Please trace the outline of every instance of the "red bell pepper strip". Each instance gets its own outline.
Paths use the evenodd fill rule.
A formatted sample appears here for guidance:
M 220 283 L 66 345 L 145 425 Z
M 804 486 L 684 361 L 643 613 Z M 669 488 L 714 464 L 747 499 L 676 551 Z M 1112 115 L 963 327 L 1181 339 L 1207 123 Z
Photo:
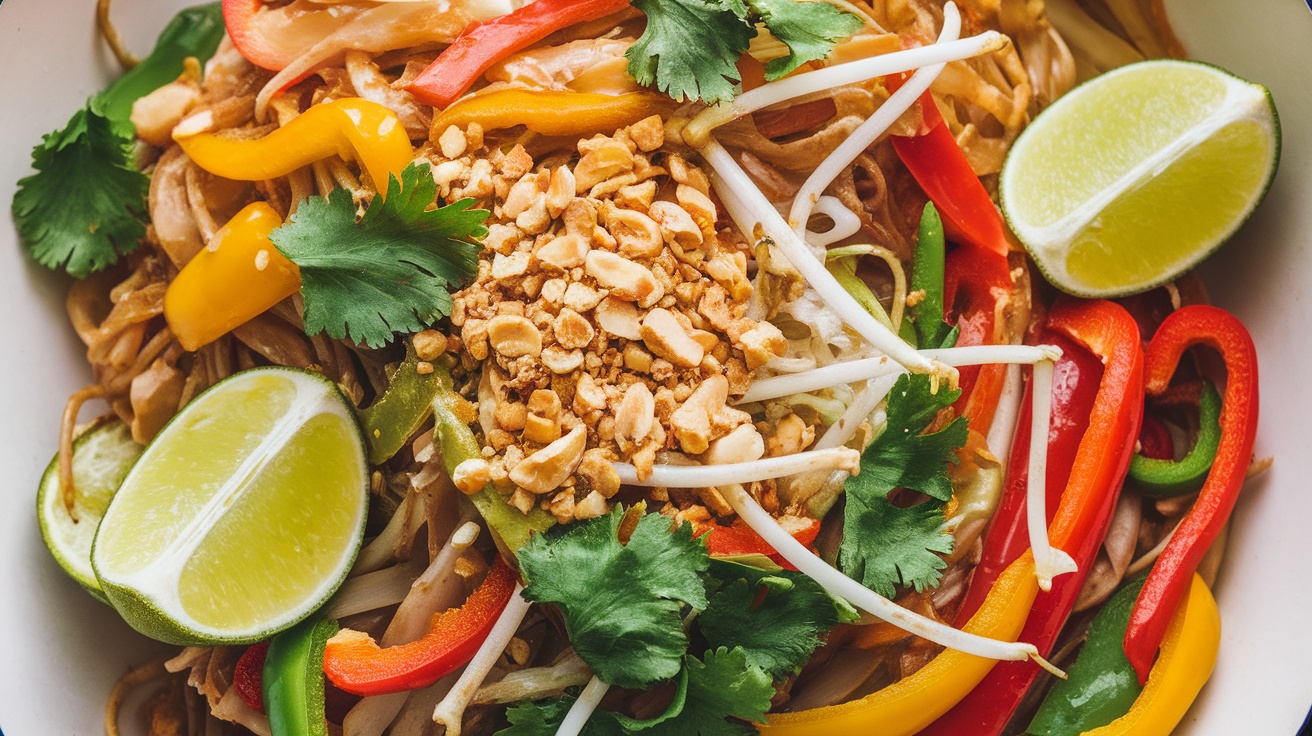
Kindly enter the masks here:
M 1169 460 L 1174 458 L 1174 444 L 1168 429 L 1162 422 L 1149 414 L 1145 414 L 1139 439 L 1140 445 L 1140 454 L 1147 458 Z
M 269 642 L 265 641 L 253 645 L 247 648 L 240 658 L 235 666 L 233 678 L 233 686 L 242 700 L 251 708 L 261 713 L 265 712 L 262 690 L 262 671 L 269 647 Z
M 464 605 L 435 615 L 427 634 L 416 642 L 383 648 L 368 635 L 361 632 L 345 629 L 327 643 L 324 659 L 324 670 L 329 680 L 340 689 L 357 695 L 370 696 L 403 692 L 427 687 L 469 662 L 487 637 L 510 600 L 516 584 L 515 572 L 499 557 L 481 585 L 469 597 Z
M 948 320 L 957 326 L 959 333 L 956 345 L 960 347 L 1001 343 L 1007 341 L 999 323 L 1000 306 L 1011 296 L 1013 283 L 1007 259 L 993 252 L 964 245 L 947 254 L 945 265 L 944 303 L 949 312 Z M 959 413 L 966 417 L 975 431 L 987 434 L 997 408 L 1008 366 L 997 364 L 959 368 L 959 387 L 963 394 L 957 405 Z
M 1109 525 L 1136 443 L 1143 411 L 1143 352 L 1136 322 L 1123 308 L 1106 301 L 1062 301 L 1049 314 L 1048 329 L 1075 342 L 1103 361 L 1104 366 L 1095 401 L 1048 532 L 1053 546 L 1067 552 L 1079 565 L 1078 572 L 1056 578 L 1050 591 L 1038 594 L 1019 639 L 1035 644 L 1046 657 L 1071 611 Z M 932 736 L 969 733 L 973 736 L 994 736 L 1002 732 L 1040 670 L 1029 662 L 999 662 L 970 694 L 922 733 Z M 1023 550 L 1014 535 L 1004 535 L 1004 542 L 1018 557 Z M 1009 515 L 1014 508 L 1024 526 L 1025 504 L 1012 502 L 1003 508 Z M 986 545 L 985 554 L 998 554 Z M 996 520 L 1006 524 L 1007 515 Z
M 257 66 L 273 71 L 279 71 L 298 58 L 317 43 L 352 19 L 359 12 L 345 12 L 332 6 L 311 10 L 293 7 L 272 8 L 261 0 L 223 0 L 222 7 L 225 26 L 234 45 L 244 58 Z
M 1258 369 L 1256 351 L 1250 335 L 1238 319 L 1222 309 L 1205 305 L 1186 306 L 1167 317 L 1150 342 L 1147 352 L 1146 392 L 1154 397 L 1166 391 L 1184 350 L 1196 345 L 1208 346 L 1219 352 L 1227 369 L 1226 384 L 1220 422 L 1222 433 L 1216 457 L 1195 503 L 1182 520 L 1170 542 L 1154 564 L 1132 611 L 1124 642 L 1126 656 L 1135 669 L 1141 683 L 1146 682 L 1156 654 L 1179 604 L 1188 592 L 1195 569 L 1228 520 L 1241 489 L 1252 455 L 1258 416 Z
M 785 569 L 796 571 L 796 568 L 789 563 L 752 528 L 740 521 L 731 526 L 723 526 L 716 524 L 694 524 L 694 534 L 705 541 L 709 554 L 713 557 L 735 557 L 753 555 L 764 556 Z M 789 517 L 800 522 L 794 528 L 788 529 L 792 537 L 805 546 L 810 547 L 818 536 L 821 528 L 821 522 L 815 519 L 795 517 Z
M 896 153 L 941 213 L 950 240 L 967 243 L 977 248 L 997 254 L 1005 259 L 1009 248 L 1001 215 L 949 130 L 929 92 L 921 97 L 923 124 L 916 136 L 890 136 Z M 891 87 L 899 86 L 901 78 L 890 82 Z
M 537 0 L 508 14 L 465 29 L 407 88 L 420 102 L 439 108 L 445 108 L 462 96 L 485 71 L 498 61 L 541 40 L 552 33 L 578 23 L 598 19 L 617 12 L 629 6 L 629 0 Z
M 1075 463 L 1080 442 L 1086 431 L 1104 370 L 1101 361 L 1086 349 L 1052 329 L 1043 329 L 1038 341 L 1060 347 L 1064 355 L 1055 363 L 1046 480 L 1048 514 L 1054 515 Z M 961 627 L 973 616 L 985 599 L 995 581 L 1029 546 L 1026 511 L 1032 414 L 1032 385 L 1026 390 L 1007 468 L 1007 477 L 1002 499 L 985 538 L 981 560 L 976 566 L 966 593 L 956 615 L 956 626 Z
M 1009 249 L 1001 215 L 950 132 L 929 92 L 920 99 L 923 124 L 915 136 L 891 136 L 898 156 L 940 212 L 949 240 L 966 245 L 948 254 L 945 266 L 945 303 L 960 331 L 957 346 L 969 346 L 999 343 L 1003 336 L 998 333 L 998 304 L 1010 294 L 1013 282 L 1007 259 Z M 1005 381 L 1006 365 L 963 367 L 959 372 L 959 386 L 963 392 L 957 408 L 977 432 L 987 433 Z M 900 87 L 907 75 L 894 75 L 886 79 L 891 90 Z

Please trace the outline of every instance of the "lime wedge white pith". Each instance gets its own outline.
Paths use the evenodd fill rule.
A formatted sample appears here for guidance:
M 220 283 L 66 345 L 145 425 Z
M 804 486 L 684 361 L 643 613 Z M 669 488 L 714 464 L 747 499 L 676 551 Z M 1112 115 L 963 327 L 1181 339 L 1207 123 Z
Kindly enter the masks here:
M 1117 296 L 1144 291 L 1176 277 L 1200 262 L 1239 228 L 1262 199 L 1275 172 L 1279 156 L 1280 132 L 1275 108 L 1267 90 L 1204 63 L 1156 59 L 1121 67 L 1077 87 L 1039 115 L 1015 142 L 1000 177 L 999 190 L 1007 222 L 1049 280 L 1065 291 L 1087 297 Z
M 42 476 L 37 495 L 38 518 L 43 540 L 58 564 L 78 583 L 99 600 L 107 602 L 93 571 L 90 559 L 92 544 L 99 523 L 112 498 L 143 448 L 134 441 L 127 426 L 115 419 L 96 423 L 74 441 L 73 472 L 77 521 L 67 512 L 60 487 L 58 455 L 53 459 Z
M 192 645 L 256 642 L 307 617 L 334 592 L 348 571 L 362 539 L 368 492 L 368 471 L 363 440 L 351 406 L 331 382 L 316 374 L 286 368 L 261 368 L 238 373 L 190 402 L 147 448 L 123 482 L 102 521 L 92 549 L 92 563 L 104 593 L 128 623 L 146 635 L 171 643 Z

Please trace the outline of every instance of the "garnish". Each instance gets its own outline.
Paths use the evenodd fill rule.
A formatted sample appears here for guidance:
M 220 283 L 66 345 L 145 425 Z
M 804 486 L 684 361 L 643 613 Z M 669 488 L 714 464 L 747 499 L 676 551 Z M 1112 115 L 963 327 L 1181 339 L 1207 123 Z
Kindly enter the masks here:
M 357 222 L 355 203 L 349 191 L 338 188 L 325 200 L 313 197 L 303 202 L 289 223 L 270 236 L 280 252 L 299 266 L 305 303 L 305 328 L 308 334 L 323 332 L 335 339 L 348 339 L 377 348 L 391 341 L 394 335 L 418 332 L 451 312 L 451 291 L 475 275 L 479 247 L 475 241 L 486 233 L 487 211 L 472 209 L 475 200 L 465 199 L 430 210 L 438 191 L 425 163 L 407 165 L 399 180 L 390 176 L 386 198 L 375 197 Z
M 967 434 L 966 419 L 959 417 L 937 433 L 922 434 L 941 410 L 952 405 L 961 391 L 933 390 L 930 376 L 908 374 L 899 378 L 888 398 L 886 428 L 863 453 L 860 474 L 847 480 L 846 489 L 847 502 L 839 561 L 844 572 L 885 597 L 892 597 L 898 584 L 921 590 L 937 585 L 946 564 L 939 555 L 951 552 L 953 537 L 943 532 L 943 504 L 952 497 L 952 489 L 947 472 L 955 450 L 964 445 Z M 890 501 L 889 493 L 898 488 L 921 492 L 931 498 L 906 509 Z
M 702 634 L 713 648 L 729 648 L 742 651 L 749 665 L 759 667 L 775 678 L 796 674 L 822 642 L 820 636 L 842 621 L 855 620 L 855 611 L 832 597 L 816 582 L 804 574 L 783 570 L 769 572 L 736 563 L 712 560 L 711 576 L 726 581 L 709 597 L 707 609 L 696 619 Z
M 775 692 L 770 676 L 760 668 L 750 663 L 743 649 L 721 649 L 709 651 L 701 660 L 691 656 L 684 657 L 683 678 L 670 707 L 665 713 L 650 720 L 640 721 L 609 711 L 595 711 L 581 733 L 585 736 L 628 736 L 632 734 L 647 736 L 747 736 L 756 730 L 745 721 L 761 722 L 765 718 Z M 498 732 L 496 736 L 553 736 L 572 705 L 569 699 L 556 699 L 547 701 L 517 703 L 506 712 L 511 726 Z
M 42 265 L 80 278 L 116 263 L 120 257 L 132 252 L 145 234 L 146 198 L 150 179 L 138 169 L 134 155 L 135 129 L 129 120 L 133 101 L 176 78 L 182 72 L 185 58 L 195 57 L 203 61 L 212 55 L 224 31 L 218 4 L 183 10 L 163 31 L 152 54 L 104 91 L 92 97 L 61 130 L 46 135 L 32 153 L 34 174 L 21 179 L 11 207 L 20 238 L 31 255 Z
M 789 49 L 789 55 L 766 63 L 766 78 L 771 81 L 787 75 L 804 63 L 825 58 L 837 40 L 849 36 L 862 26 L 860 18 L 822 2 L 799 2 L 791 0 L 634 0 L 633 5 L 647 15 L 647 30 L 628 51 L 629 73 L 642 85 L 652 85 L 678 101 L 699 99 L 711 103 L 732 99 L 740 76 L 736 65 L 762 24 Z
M 628 512 L 620 508 L 609 515 L 575 525 L 561 535 L 535 535 L 517 554 L 526 582 L 524 598 L 560 606 L 568 634 L 579 655 L 603 681 L 623 687 L 642 688 L 677 675 L 690 642 L 681 620 L 685 605 L 695 611 L 705 610 L 707 603 L 702 576 L 710 561 L 703 543 L 693 539 L 691 526 L 686 524 L 670 532 L 671 520 L 661 515 L 640 516 L 626 541 L 621 541 L 621 530 Z

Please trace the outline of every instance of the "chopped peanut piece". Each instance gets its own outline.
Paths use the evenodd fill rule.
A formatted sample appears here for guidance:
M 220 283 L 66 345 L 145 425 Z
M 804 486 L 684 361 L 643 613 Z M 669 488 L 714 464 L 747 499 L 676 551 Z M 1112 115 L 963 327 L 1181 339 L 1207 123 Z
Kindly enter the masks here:
M 715 465 L 748 462 L 760 459 L 765 453 L 765 444 L 761 435 L 755 427 L 749 423 L 739 425 L 736 429 L 711 443 L 708 450 L 701 456 L 704 463 Z
M 615 411 L 616 437 L 621 447 L 638 445 L 650 435 L 654 419 L 655 402 L 653 394 L 645 384 L 635 383 L 628 388 Z
M 462 493 L 469 494 L 479 493 L 491 480 L 490 464 L 482 458 L 474 458 L 463 461 L 455 468 L 452 474 L 452 480 L 454 484 Z
M 542 336 L 536 325 L 522 316 L 500 315 L 492 319 L 487 326 L 487 338 L 493 350 L 505 357 L 514 358 L 524 356 L 537 357 L 542 351 Z
M 564 436 L 530 455 L 515 465 L 509 475 L 510 480 L 521 488 L 538 495 L 549 493 L 559 487 L 570 476 L 581 459 L 586 446 L 586 430 L 580 426 Z
M 650 307 L 664 296 L 664 289 L 648 270 L 641 265 L 609 252 L 594 250 L 586 255 L 586 273 L 593 278 L 602 286 L 610 290 L 611 295 L 621 299 L 636 302 L 643 307 Z
M 672 313 L 665 309 L 658 308 L 649 312 L 643 320 L 640 330 L 642 338 L 647 347 L 655 354 L 665 358 L 675 365 L 686 368 L 698 366 L 706 353 L 702 345 L 692 338 Z

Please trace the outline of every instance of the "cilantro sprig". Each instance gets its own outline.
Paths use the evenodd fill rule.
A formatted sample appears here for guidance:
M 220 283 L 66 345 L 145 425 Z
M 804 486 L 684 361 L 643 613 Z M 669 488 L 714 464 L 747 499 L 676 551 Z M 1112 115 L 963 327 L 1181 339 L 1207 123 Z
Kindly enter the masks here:
M 777 678 L 796 674 L 822 642 L 821 636 L 838 624 L 851 622 L 857 619 L 855 610 L 831 597 L 820 584 L 805 574 L 786 570 L 768 571 L 726 561 L 712 560 L 710 571 L 719 588 L 710 595 L 707 608 L 697 619 L 698 628 L 711 647 L 741 650 L 749 663 Z
M 534 535 L 518 556 L 526 581 L 524 598 L 560 606 L 569 637 L 577 652 L 602 680 L 621 687 L 644 688 L 677 675 L 690 642 L 682 624 L 682 609 L 705 610 L 707 602 L 702 576 L 710 561 L 703 543 L 693 538 L 690 524 L 670 532 L 670 519 L 660 515 L 642 515 L 626 544 L 618 539 L 624 514 L 619 511 L 573 527 L 559 535 Z
M 573 646 L 601 680 L 626 687 L 649 687 L 673 679 L 673 696 L 664 714 L 642 721 L 611 711 L 595 711 L 583 732 L 586 736 L 740 736 L 754 732 L 748 721 L 761 721 L 770 706 L 776 679 L 796 673 L 821 643 L 821 635 L 838 623 L 855 621 L 855 612 L 801 573 L 761 569 L 709 557 L 703 540 L 693 538 L 690 525 L 673 526 L 668 518 L 658 514 L 635 517 L 640 511 L 619 509 L 607 516 L 577 523 L 567 531 L 536 535 L 517 555 L 526 580 L 525 598 L 559 605 Z M 511 725 L 497 736 L 551 736 L 571 707 L 568 698 L 514 705 L 507 713 Z
M 899 584 L 920 590 L 937 585 L 946 564 L 940 555 L 952 552 L 953 536 L 942 531 L 944 519 L 943 504 L 951 498 L 953 492 L 948 473 L 954 451 L 964 445 L 968 433 L 965 417 L 959 417 L 938 432 L 923 434 L 940 410 L 952 405 L 961 391 L 933 390 L 930 377 L 923 375 L 904 375 L 896 382 L 887 402 L 887 426 L 862 455 L 860 474 L 847 479 L 843 539 L 838 556 L 841 570 L 885 597 L 893 597 Z M 906 509 L 894 504 L 888 495 L 897 488 L 921 492 L 931 498 Z
M 766 80 L 780 79 L 810 61 L 824 59 L 837 41 L 850 35 L 862 26 L 862 20 L 825 2 L 800 2 L 796 0 L 633 0 L 633 5 L 647 15 L 647 29 L 627 53 L 630 75 L 642 85 L 653 86 L 678 101 L 699 99 L 709 103 L 733 99 L 739 77 L 737 63 L 762 24 L 790 49 L 788 55 L 765 64 Z
M 582 731 L 583 736 L 746 736 L 757 732 L 748 722 L 761 722 L 769 710 L 775 690 L 770 675 L 751 663 L 743 649 L 721 649 L 709 650 L 702 658 L 685 656 L 681 674 L 684 684 L 667 711 L 657 718 L 641 721 L 608 711 L 595 711 Z M 511 726 L 498 732 L 496 736 L 551 736 L 556 733 L 571 705 L 567 698 L 537 702 L 523 702 L 513 705 L 506 714 Z
M 21 241 L 35 260 L 45 266 L 80 278 L 110 266 L 137 248 L 139 240 L 145 235 L 146 199 L 150 179 L 137 168 L 134 152 L 135 130 L 129 119 L 133 101 L 174 80 L 182 71 L 186 57 L 196 57 L 202 62 L 212 56 L 224 32 L 220 3 L 184 9 L 163 30 L 152 54 L 106 89 L 90 99 L 61 130 L 46 135 L 32 153 L 34 174 L 20 180 L 11 208 Z
M 278 251 L 299 266 L 305 305 L 305 329 L 308 334 L 323 332 L 334 339 L 348 339 L 377 348 L 391 341 L 395 334 L 416 333 L 452 311 L 452 292 L 476 275 L 479 247 L 476 241 L 486 234 L 487 210 L 472 209 L 475 200 L 465 199 L 431 210 L 438 191 L 426 163 L 413 163 L 403 170 L 400 180 L 390 176 L 386 197 L 375 196 L 359 220 L 351 192 L 337 188 L 325 199 L 314 197 L 303 201 L 292 219 L 270 236 Z

